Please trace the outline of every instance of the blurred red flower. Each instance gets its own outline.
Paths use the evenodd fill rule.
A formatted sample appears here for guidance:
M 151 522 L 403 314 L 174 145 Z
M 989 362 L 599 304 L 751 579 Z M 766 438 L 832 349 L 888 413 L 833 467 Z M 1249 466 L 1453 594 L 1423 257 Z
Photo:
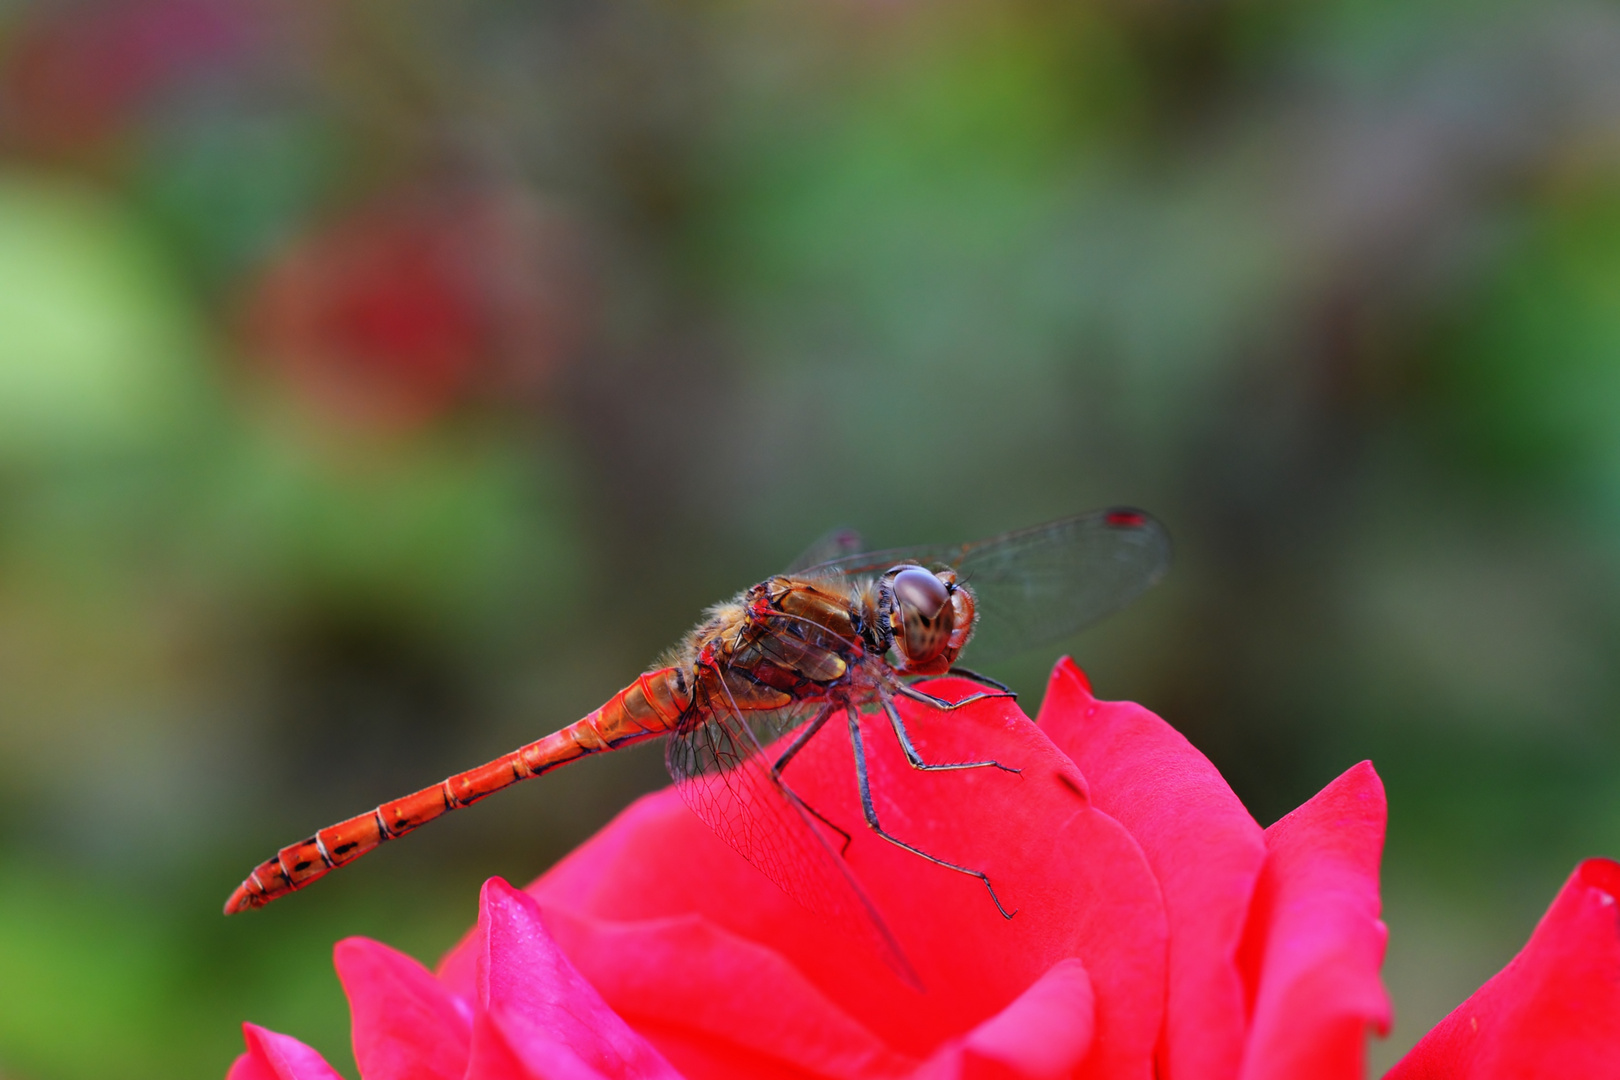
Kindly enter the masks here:
M 335 962 L 351 1004 L 355 1053 L 364 1080 L 644 1077 L 1090 1077 L 1189 1080 L 1361 1077 L 1368 1029 L 1386 1030 L 1390 1008 L 1378 976 L 1385 941 L 1376 883 L 1386 811 L 1381 784 L 1369 763 L 1354 767 L 1293 813 L 1262 831 L 1205 758 L 1161 719 L 1135 704 L 1096 701 L 1079 669 L 1065 660 L 1055 671 L 1036 726 L 1007 700 L 991 700 L 948 716 L 910 708 L 906 717 L 924 754 L 940 761 L 990 755 L 1023 768 L 1022 775 L 912 772 L 891 739 L 868 742 L 878 811 L 900 836 L 988 872 L 1016 918 L 1002 921 L 978 882 L 941 870 L 858 831 L 847 858 L 886 915 L 927 990 L 916 992 L 859 944 L 804 912 L 714 836 L 668 791 L 645 798 L 525 891 L 494 878 L 484 888 L 478 925 L 432 974 L 412 959 L 365 938 L 340 942 Z M 796 789 L 835 820 L 859 821 L 848 744 L 827 737 L 813 741 L 794 763 Z M 248 1025 L 247 1048 L 228 1080 L 312 1080 L 336 1075 L 302 1043 Z M 1510 979 L 1491 1015 L 1505 1017 L 1501 1040 L 1557 1025 L 1557 1008 L 1523 1009 L 1561 975 L 1566 956 L 1549 944 L 1533 977 Z M 1582 918 L 1607 912 L 1612 936 L 1613 907 L 1583 900 Z M 1411 1076 L 1498 1076 L 1441 1070 Z M 1613 970 L 1587 964 L 1591 981 Z M 1460 1060 L 1448 1043 L 1437 1060 Z
M 295 241 L 264 267 L 247 297 L 245 327 L 250 352 L 304 401 L 347 423 L 392 428 L 428 421 L 479 392 L 490 398 L 528 397 L 537 393 L 578 342 L 588 307 L 581 248 L 573 229 L 517 189 L 495 187 L 464 191 L 414 191 L 385 197 Z

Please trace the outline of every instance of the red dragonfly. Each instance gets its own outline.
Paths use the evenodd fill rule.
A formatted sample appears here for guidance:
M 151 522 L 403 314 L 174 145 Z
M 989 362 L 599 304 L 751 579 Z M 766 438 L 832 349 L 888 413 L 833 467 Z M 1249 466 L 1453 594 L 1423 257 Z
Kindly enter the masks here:
M 928 763 L 917 752 L 894 701 L 901 696 L 944 711 L 1011 692 L 999 682 L 954 665 L 971 640 L 975 658 L 1005 655 L 1066 635 L 1125 605 L 1158 579 L 1169 565 L 1169 541 L 1163 527 L 1142 511 L 1110 508 L 972 543 L 862 553 L 857 535 L 840 530 L 819 541 L 787 570 L 714 607 L 672 652 L 587 717 L 503 757 L 329 827 L 283 849 L 253 870 L 224 906 L 227 914 L 265 905 L 446 813 L 586 755 L 667 735 L 666 764 L 686 802 L 717 834 L 803 905 L 824 916 L 864 930 L 894 967 L 908 970 L 879 915 L 813 818 L 849 842 L 851 837 L 799 798 L 782 778 L 791 760 L 837 713 L 846 717 L 866 823 L 878 836 L 937 865 L 982 880 L 1000 914 L 1011 919 L 986 874 L 925 852 L 884 830 L 874 809 L 858 715 L 871 707 L 884 712 L 910 765 L 917 770 L 1014 769 L 995 761 Z M 973 679 L 988 688 L 953 703 L 918 688 L 913 679 L 949 673 Z

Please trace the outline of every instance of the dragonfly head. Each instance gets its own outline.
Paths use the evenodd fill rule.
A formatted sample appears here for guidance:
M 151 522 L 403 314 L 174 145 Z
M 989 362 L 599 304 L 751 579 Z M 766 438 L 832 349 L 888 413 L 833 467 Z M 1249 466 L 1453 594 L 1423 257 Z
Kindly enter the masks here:
M 914 564 L 903 564 L 890 569 L 879 581 L 878 613 L 880 622 L 891 636 L 891 643 L 900 660 L 899 668 L 906 674 L 938 674 L 947 671 L 967 641 L 974 622 L 975 610 L 972 592 L 958 582 L 955 572 L 948 569 L 935 572 Z

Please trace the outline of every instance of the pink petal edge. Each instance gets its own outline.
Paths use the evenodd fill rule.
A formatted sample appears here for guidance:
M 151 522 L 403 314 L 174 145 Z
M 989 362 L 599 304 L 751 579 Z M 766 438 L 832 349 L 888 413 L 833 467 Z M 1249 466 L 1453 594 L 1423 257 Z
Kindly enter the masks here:
M 341 940 L 334 949 L 334 965 L 349 1001 L 351 1013 L 351 1035 L 356 1062 L 365 1080 L 462 1080 L 466 1071 L 471 1035 L 472 1010 L 467 1003 L 456 998 L 416 960 L 381 943 L 358 937 Z
M 261 1057 L 245 1051 L 236 1058 L 228 1071 L 226 1080 L 277 1080 L 275 1072 Z
M 571 1046 L 529 1033 L 508 1031 L 513 1026 L 499 1009 L 493 1012 L 481 1011 L 474 1021 L 466 1080 L 611 1080 L 628 1074 L 618 1071 L 604 1072 L 583 1061 Z
M 912 1074 L 911 1080 L 958 1080 L 987 1072 L 1030 1080 L 1058 1080 L 1071 1076 L 1091 1050 L 1095 1031 L 1095 1000 L 1091 982 L 1082 963 L 1070 958 L 1055 965 L 1003 1011 L 983 1022 L 970 1032 L 945 1044 Z
M 342 1080 L 339 1074 L 314 1050 L 293 1037 L 280 1034 L 250 1023 L 244 1023 L 243 1027 L 247 1053 L 238 1058 L 228 1074 L 228 1080 Z
M 1392 1010 L 1378 974 L 1388 934 L 1379 916 L 1378 871 L 1387 811 L 1382 784 L 1369 761 L 1348 770 L 1307 802 L 1265 831 L 1268 854 L 1256 891 L 1239 959 L 1254 1003 L 1242 1075 L 1245 1080 L 1359 1080 L 1364 1075 L 1367 1029 L 1387 1032 Z
M 626 1080 L 678 1080 L 678 1074 L 660 1054 L 618 1016 L 561 952 L 546 928 L 535 900 L 499 878 L 491 878 L 483 888 L 480 907 L 477 981 L 480 1006 L 491 1014 L 516 1057 L 534 1070 L 541 1067 L 548 1077 L 559 1045 L 586 1066 L 604 1076 Z
M 1620 1062 L 1620 862 L 1592 858 L 1579 865 L 1566 882 L 1518 955 L 1431 1031 L 1388 1073 L 1385 1080 L 1494 1080 L 1529 1076 L 1590 1077 L 1613 1074 Z
M 902 1075 L 916 1062 L 897 1052 L 823 994 L 775 950 L 726 931 L 699 915 L 687 914 L 636 922 L 615 922 L 584 916 L 541 903 L 541 910 L 560 947 L 612 1008 L 686 1071 L 709 1075 L 751 1076 L 767 1061 L 820 1076 L 857 1077 Z
M 1236 957 L 1252 895 L 1267 853 L 1263 833 L 1217 770 L 1185 737 L 1151 711 L 1131 702 L 1098 702 L 1083 671 L 1067 656 L 1054 666 L 1037 722 L 1087 777 L 1093 804 L 1122 823 L 1141 846 L 1163 892 L 1169 926 L 1167 1012 L 1164 1038 L 1159 1048 L 1160 1074 L 1166 1080 L 1230 1080 L 1238 1074 L 1246 1029 L 1245 993 Z

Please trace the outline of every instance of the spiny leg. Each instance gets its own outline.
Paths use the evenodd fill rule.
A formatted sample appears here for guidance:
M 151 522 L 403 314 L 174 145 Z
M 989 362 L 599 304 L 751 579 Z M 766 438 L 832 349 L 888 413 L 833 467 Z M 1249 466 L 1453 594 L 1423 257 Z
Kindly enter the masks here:
M 901 683 L 896 686 L 896 692 L 904 696 L 927 704 L 944 711 L 957 709 L 984 699 L 1009 698 L 1017 697 L 1011 691 L 999 692 L 982 692 L 970 695 L 962 700 L 954 702 L 923 692 L 910 685 Z
M 778 778 L 777 784 L 781 791 L 797 806 L 812 815 L 829 829 L 841 836 L 842 840 L 839 851 L 839 857 L 845 857 L 852 840 L 851 834 L 828 819 Z
M 869 827 L 881 838 L 934 864 L 978 879 L 985 885 L 995 905 L 1004 918 L 1010 919 L 1018 912 L 1008 912 L 999 899 L 987 874 L 940 859 L 886 832 L 878 820 L 871 792 L 863 742 L 859 725 L 859 714 L 852 706 L 846 709 L 863 812 Z
M 846 855 L 852 840 L 851 834 L 834 823 L 785 785 L 781 775 L 787 765 L 799 751 L 824 725 L 831 715 L 832 705 L 828 703 L 800 731 L 773 764 L 771 770 L 772 778 L 793 801 L 843 838 L 839 856 Z
M 822 727 L 830 716 L 832 707 L 830 703 L 823 707 L 811 720 L 806 723 L 777 759 L 772 768 L 773 777 L 778 777 L 790 761 Z
M 881 702 L 909 764 L 915 769 L 926 771 L 958 770 L 985 767 L 994 767 L 1011 773 L 1021 773 L 1020 769 L 1008 766 L 993 760 L 985 760 L 968 762 L 931 764 L 924 762 L 911 740 L 902 719 L 891 698 L 886 695 L 881 695 Z
M 1012 695 L 1015 699 L 1018 695 L 1006 684 L 968 668 L 957 666 L 953 666 L 948 669 L 947 674 L 965 678 L 991 687 Z

